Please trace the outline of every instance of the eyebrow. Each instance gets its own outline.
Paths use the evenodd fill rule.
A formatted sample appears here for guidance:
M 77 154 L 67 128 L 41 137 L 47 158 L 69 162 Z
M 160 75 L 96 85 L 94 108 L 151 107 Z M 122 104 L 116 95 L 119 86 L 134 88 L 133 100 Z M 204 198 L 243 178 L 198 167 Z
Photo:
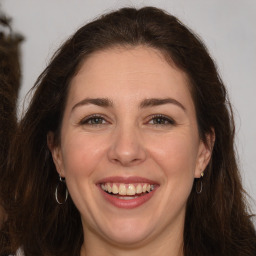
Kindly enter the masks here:
M 186 108 L 178 101 L 172 98 L 165 98 L 161 99 L 157 98 L 149 98 L 151 99 L 146 99 L 141 102 L 140 107 L 141 108 L 151 107 L 154 106 L 158 106 L 166 104 L 173 104 L 179 107 L 184 111 L 186 112 Z
M 86 98 L 84 99 L 73 106 L 71 111 L 72 111 L 76 108 L 80 106 L 91 104 L 96 105 L 102 107 L 112 107 L 113 105 L 112 101 L 106 98 Z
M 151 98 L 149 99 L 145 99 L 140 103 L 139 107 L 141 108 L 145 108 L 149 107 L 158 106 L 166 104 L 173 104 L 179 107 L 186 112 L 186 108 L 178 101 L 172 98 Z M 72 107 L 72 111 L 76 108 L 80 106 L 92 104 L 95 105 L 102 107 L 113 107 L 113 103 L 110 99 L 106 98 L 86 98 L 76 104 Z

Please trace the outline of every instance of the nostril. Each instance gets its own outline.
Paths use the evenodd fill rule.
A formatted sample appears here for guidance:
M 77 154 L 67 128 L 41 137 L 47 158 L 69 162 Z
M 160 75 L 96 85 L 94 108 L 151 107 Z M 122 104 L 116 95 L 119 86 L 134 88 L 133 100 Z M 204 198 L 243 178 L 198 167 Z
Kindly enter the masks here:
M 111 161 L 117 164 L 120 164 L 124 166 L 129 166 L 138 164 L 144 161 L 145 158 L 137 158 L 123 157 L 119 157 L 117 158 L 111 159 Z
M 130 127 L 128 131 L 127 125 L 124 129 L 119 128 L 119 129 L 120 130 L 116 131 L 114 138 L 113 136 L 112 144 L 109 149 L 108 156 L 110 161 L 114 163 L 118 163 L 125 166 L 134 165 L 140 163 L 140 162 L 145 160 L 146 156 L 146 155 L 143 143 L 140 140 L 140 136 Z

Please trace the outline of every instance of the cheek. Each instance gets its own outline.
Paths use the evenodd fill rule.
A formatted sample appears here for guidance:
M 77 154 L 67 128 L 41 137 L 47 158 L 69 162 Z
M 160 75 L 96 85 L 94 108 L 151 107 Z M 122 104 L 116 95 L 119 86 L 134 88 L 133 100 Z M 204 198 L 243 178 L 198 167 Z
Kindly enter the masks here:
M 100 160 L 104 149 L 102 142 L 97 140 L 97 138 L 92 138 L 81 133 L 82 134 L 67 135 L 63 140 L 62 154 L 63 158 L 63 165 L 65 174 L 71 178 L 72 175 L 74 179 L 77 176 L 89 176 L 93 171 Z
M 192 136 L 185 136 L 185 134 L 172 134 L 174 135 L 167 136 L 160 141 L 158 137 L 156 144 L 155 142 L 150 151 L 151 155 L 155 162 L 159 165 L 168 181 L 169 182 L 178 182 L 189 183 L 193 182 L 196 164 L 198 148 L 197 144 L 195 140 Z
M 75 134 L 71 133 L 65 135 L 62 140 L 62 150 L 63 168 L 69 193 L 73 201 L 80 212 L 84 212 L 89 213 L 88 205 L 93 204 L 92 199 L 92 191 L 95 191 L 96 188 L 94 182 L 93 184 L 94 179 L 95 171 L 100 163 L 102 156 L 104 148 L 98 139 L 91 136 L 85 136 L 85 134 L 79 132 Z
M 185 215 L 186 203 L 191 191 L 194 180 L 194 173 L 196 164 L 197 152 L 198 148 L 196 139 L 183 133 L 173 133 L 173 134 L 164 138 L 159 138 L 152 140 L 151 157 L 156 165 L 155 168 L 161 175 L 161 188 L 162 196 L 159 209 L 164 209 L 159 214 L 159 216 L 164 213 L 171 219 L 176 218 L 182 211 Z

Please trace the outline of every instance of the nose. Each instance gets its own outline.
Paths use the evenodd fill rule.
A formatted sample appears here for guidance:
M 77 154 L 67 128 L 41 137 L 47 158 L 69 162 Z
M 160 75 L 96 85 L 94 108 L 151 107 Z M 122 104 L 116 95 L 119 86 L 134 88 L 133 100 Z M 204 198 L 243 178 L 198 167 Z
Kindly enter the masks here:
M 127 127 L 123 128 L 119 127 L 115 131 L 113 135 L 110 148 L 109 147 L 108 157 L 111 162 L 119 164 L 123 166 L 133 166 L 141 163 L 145 161 L 147 155 L 144 146 L 141 134 L 140 133 L 136 128 L 132 127 Z

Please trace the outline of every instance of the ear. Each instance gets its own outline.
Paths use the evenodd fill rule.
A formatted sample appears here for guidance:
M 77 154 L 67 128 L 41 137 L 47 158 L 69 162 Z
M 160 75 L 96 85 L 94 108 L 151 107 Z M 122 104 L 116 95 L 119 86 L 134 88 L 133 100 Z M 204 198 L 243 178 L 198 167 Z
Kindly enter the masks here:
M 51 152 L 54 163 L 57 171 L 61 177 L 65 177 L 64 175 L 63 160 L 61 151 L 60 147 L 55 145 L 54 140 L 54 133 L 52 132 L 48 132 L 47 137 L 47 143 L 48 147 Z
M 195 173 L 195 178 L 200 178 L 202 174 L 207 166 L 211 158 L 213 148 L 215 140 L 215 132 L 213 128 L 212 131 L 212 132 L 206 135 L 206 140 L 204 143 L 201 139 L 200 142 L 198 153 L 196 166 Z

